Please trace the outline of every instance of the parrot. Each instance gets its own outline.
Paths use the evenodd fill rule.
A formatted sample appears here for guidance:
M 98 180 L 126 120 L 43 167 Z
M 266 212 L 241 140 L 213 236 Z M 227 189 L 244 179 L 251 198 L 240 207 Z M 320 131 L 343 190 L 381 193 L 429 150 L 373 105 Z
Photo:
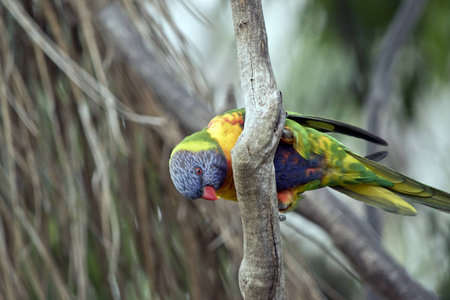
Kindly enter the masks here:
M 292 210 L 296 207 L 304 192 L 325 187 L 329 187 L 350 197 L 386 211 L 402 215 L 415 216 L 417 212 L 412 203 L 429 206 L 450 213 L 450 194 L 419 182 L 376 162 L 387 156 L 386 150 L 364 157 L 356 154 L 328 133 L 335 132 L 363 139 L 387 147 L 387 142 L 381 138 L 355 126 L 330 119 L 287 112 L 284 129 L 274 155 L 274 164 L 279 212 L 284 213 Z M 201 198 L 214 201 L 220 198 L 237 201 L 232 169 L 231 152 L 245 125 L 245 109 L 234 109 L 219 115 L 212 119 L 204 129 L 187 137 L 174 147 L 169 160 L 169 169 L 171 178 L 177 190 L 186 198 L 190 200 Z

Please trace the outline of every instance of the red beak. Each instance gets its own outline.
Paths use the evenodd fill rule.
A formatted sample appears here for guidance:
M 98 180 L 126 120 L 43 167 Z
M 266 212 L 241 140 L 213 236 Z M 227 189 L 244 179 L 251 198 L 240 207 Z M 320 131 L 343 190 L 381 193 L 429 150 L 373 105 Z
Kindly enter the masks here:
M 216 196 L 216 191 L 214 187 L 210 186 L 205 186 L 203 190 L 203 193 L 202 198 L 208 200 L 214 201 L 220 198 Z

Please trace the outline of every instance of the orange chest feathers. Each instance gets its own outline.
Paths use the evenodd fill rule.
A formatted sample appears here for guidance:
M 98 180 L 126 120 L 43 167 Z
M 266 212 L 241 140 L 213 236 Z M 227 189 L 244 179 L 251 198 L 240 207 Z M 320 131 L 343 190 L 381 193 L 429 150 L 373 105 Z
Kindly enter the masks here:
M 228 114 L 215 117 L 209 124 L 207 127 L 207 131 L 210 135 L 210 136 L 216 140 L 223 151 L 227 161 L 228 168 L 228 172 L 226 180 L 219 190 L 217 190 L 217 196 L 227 199 L 237 201 L 234 183 L 231 162 L 231 151 L 243 130 L 244 120 L 242 113 L 238 111 Z

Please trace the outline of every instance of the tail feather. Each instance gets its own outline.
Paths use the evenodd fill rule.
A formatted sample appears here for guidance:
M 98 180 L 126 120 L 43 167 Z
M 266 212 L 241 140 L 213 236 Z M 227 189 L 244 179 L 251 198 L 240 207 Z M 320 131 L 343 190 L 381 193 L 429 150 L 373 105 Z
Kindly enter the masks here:
M 379 187 L 367 184 L 362 184 L 360 185 L 350 185 L 336 186 L 330 187 L 355 199 L 359 200 L 368 204 L 369 205 L 377 207 L 389 212 L 405 215 L 414 216 L 418 213 L 407 201 L 405 201 L 399 196 L 383 187 Z
M 409 202 L 414 202 L 441 210 L 446 212 L 450 212 L 450 194 L 446 192 L 439 190 L 419 182 L 395 171 L 389 168 L 367 159 L 351 153 L 348 153 L 358 160 L 375 173 L 393 183 L 393 186 L 383 188 L 388 190 L 392 193 L 399 197 L 400 197 Z M 373 195 L 364 195 L 367 197 L 373 198 Z M 356 190 L 352 187 L 353 193 Z M 344 188 L 348 189 L 346 185 Z M 389 197 L 389 199 L 395 199 L 390 197 Z M 358 189 L 359 192 L 362 189 Z
M 440 210 L 444 212 L 450 213 L 450 194 L 433 188 L 431 188 L 434 193 L 430 196 L 420 196 L 404 193 L 394 192 L 398 195 L 404 199 L 410 202 L 414 202 Z

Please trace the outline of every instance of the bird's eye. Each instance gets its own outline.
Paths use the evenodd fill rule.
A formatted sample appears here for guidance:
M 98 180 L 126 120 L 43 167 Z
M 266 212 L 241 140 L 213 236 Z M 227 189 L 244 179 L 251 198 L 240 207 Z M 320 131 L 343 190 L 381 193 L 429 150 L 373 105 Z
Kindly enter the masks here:
M 200 167 L 196 167 L 198 168 L 195 168 L 195 172 L 197 175 L 201 175 L 203 171 L 202 170 Z

